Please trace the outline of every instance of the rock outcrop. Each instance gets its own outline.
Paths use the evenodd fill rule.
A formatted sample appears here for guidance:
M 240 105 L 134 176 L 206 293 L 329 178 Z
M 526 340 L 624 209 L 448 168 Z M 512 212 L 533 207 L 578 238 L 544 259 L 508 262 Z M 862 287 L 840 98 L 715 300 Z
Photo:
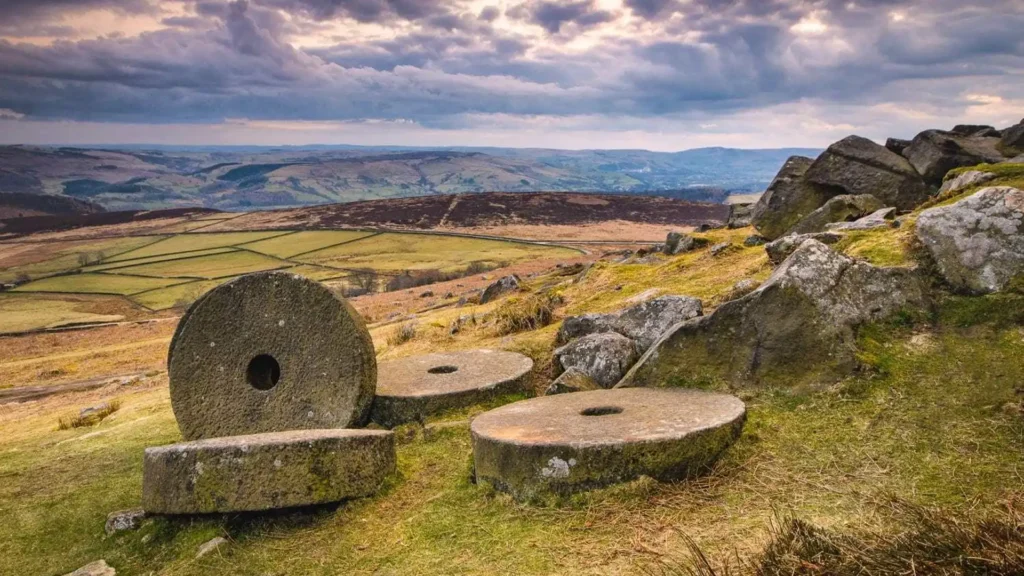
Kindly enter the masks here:
M 1003 130 L 1000 139 L 999 146 L 1006 155 L 1020 154 L 1024 154 L 1024 119 L 1018 124 Z
M 910 210 L 928 198 L 931 192 L 918 173 L 907 159 L 865 138 L 853 134 L 829 146 L 808 169 L 805 175 L 807 181 L 822 188 L 838 190 L 851 195 L 873 195 L 887 206 L 894 206 L 902 210 Z
M 895 138 L 888 138 L 885 143 L 885 148 L 897 154 L 902 155 L 903 151 L 911 144 L 910 140 Z
M 844 194 L 829 199 L 825 204 L 802 219 L 790 230 L 788 234 L 805 234 L 823 231 L 828 224 L 855 220 L 860 218 L 884 207 L 883 203 L 877 198 L 871 194 L 849 195 Z
M 589 334 L 617 331 L 616 321 L 617 317 L 613 314 L 606 314 L 591 313 L 578 316 L 565 317 L 556 335 L 556 343 L 561 345 Z
M 732 229 L 750 226 L 753 212 L 753 204 L 732 204 L 730 207 L 730 213 L 727 222 L 727 228 Z
M 815 240 L 824 244 L 836 244 L 842 237 L 842 235 L 834 232 L 822 232 L 815 233 L 792 235 L 785 236 L 765 245 L 765 249 L 770 262 L 776 265 L 780 264 L 787 258 L 802 244 L 808 240 Z
M 940 188 L 939 193 L 955 192 L 971 186 L 982 184 L 996 178 L 996 174 L 974 170 L 970 170 L 951 178 L 945 180 Z
M 996 149 L 1001 140 L 993 137 L 971 136 L 964 136 L 940 130 L 926 130 L 915 137 L 910 145 L 902 153 L 929 185 L 940 186 L 948 171 L 959 167 L 976 165 L 982 163 L 998 163 L 1005 157 Z
M 707 240 L 693 237 L 688 234 L 677 232 L 669 232 L 662 250 L 665 254 L 672 255 L 688 252 L 703 246 L 707 244 Z
M 761 235 L 769 239 L 775 239 L 781 237 L 802 218 L 824 204 L 835 192 L 823 191 L 805 181 L 804 176 L 814 161 L 809 158 L 798 156 L 794 156 L 789 158 L 777 174 L 765 192 L 753 207 L 751 222 Z
M 621 381 L 618 386 L 670 386 L 718 380 L 725 380 L 736 386 L 801 384 L 834 380 L 850 373 L 856 368 L 855 337 L 857 327 L 867 322 L 883 319 L 905 309 L 922 308 L 927 303 L 923 285 L 913 270 L 878 268 L 845 256 L 814 240 L 805 240 L 762 286 L 745 297 L 722 304 L 713 314 L 682 323 L 656 343 Z
M 514 274 L 500 278 L 488 286 L 483 292 L 480 298 L 480 304 L 484 304 L 488 302 L 492 301 L 501 295 L 511 292 L 519 290 L 520 286 L 520 279 Z
M 588 335 L 575 340 L 559 348 L 554 351 L 554 361 L 559 371 L 567 371 L 574 368 L 593 379 L 600 387 L 607 388 L 614 386 L 634 363 L 638 355 L 634 342 L 629 338 L 615 332 L 607 332 Z
M 988 187 L 954 204 L 925 210 L 917 219 L 916 234 L 929 251 L 939 271 L 949 284 L 961 291 L 972 293 L 987 293 L 1001 290 L 1014 280 L 1024 275 L 1024 191 L 1010 187 Z
M 826 225 L 826 230 L 834 232 L 840 232 L 862 230 L 870 230 L 882 228 L 891 228 L 899 226 L 899 222 L 895 220 L 896 212 L 895 208 L 890 207 L 880 209 L 868 215 L 853 221 L 847 222 L 837 222 Z
M 961 124 L 953 127 L 950 131 L 955 134 L 965 136 L 1000 137 L 1000 131 L 991 126 L 985 125 L 979 125 Z
M 647 350 L 667 330 L 680 322 L 700 316 L 704 313 L 700 299 L 684 296 L 663 296 L 639 304 L 620 312 L 614 322 L 616 331 L 633 339 L 641 352 Z

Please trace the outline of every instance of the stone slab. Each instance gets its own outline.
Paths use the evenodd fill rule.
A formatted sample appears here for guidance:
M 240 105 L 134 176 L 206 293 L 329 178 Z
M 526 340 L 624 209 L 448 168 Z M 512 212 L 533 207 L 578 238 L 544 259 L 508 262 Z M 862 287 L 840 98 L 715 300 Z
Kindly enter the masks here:
M 394 435 L 389 431 L 369 430 L 332 429 L 328 430 L 302 430 L 216 438 L 147 448 L 144 456 L 142 506 L 147 513 L 172 514 L 189 514 L 258 511 L 327 503 L 374 494 L 395 467 Z
M 181 320 L 170 347 L 168 362 L 172 407 L 183 437 L 187 440 L 300 429 L 340 428 L 362 425 L 368 418 L 376 381 L 376 361 L 372 341 L 358 313 L 342 298 L 318 283 L 290 273 L 272 272 L 244 276 L 215 288 L 196 302 Z
M 377 391 L 372 410 L 372 420 L 386 427 L 393 427 L 407 422 L 420 421 L 427 417 L 447 410 L 470 406 L 500 395 L 521 391 L 534 363 L 529 357 L 514 352 L 480 349 L 475 350 L 430 354 L 383 362 L 379 365 Z
M 704 471 L 739 435 L 745 420 L 745 404 L 735 396 L 685 389 L 626 388 L 622 389 L 589 391 L 536 398 L 504 406 L 479 416 L 471 424 L 476 478 L 524 501 L 548 494 L 563 494 L 628 481 L 644 475 L 661 480 L 679 479 Z

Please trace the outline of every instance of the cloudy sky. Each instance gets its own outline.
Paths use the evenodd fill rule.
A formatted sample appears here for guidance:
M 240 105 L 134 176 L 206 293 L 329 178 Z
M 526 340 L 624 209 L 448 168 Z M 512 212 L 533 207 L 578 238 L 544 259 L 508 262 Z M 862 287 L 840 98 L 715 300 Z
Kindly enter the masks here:
M 479 145 L 674 150 L 713 145 L 744 147 L 821 146 L 854 132 L 877 140 L 957 123 L 1014 124 L 1024 115 L 1024 0 L 911 0 L 239 0 L 231 2 L 178 0 L 1 0 L 0 5 L 0 143 L 315 144 Z

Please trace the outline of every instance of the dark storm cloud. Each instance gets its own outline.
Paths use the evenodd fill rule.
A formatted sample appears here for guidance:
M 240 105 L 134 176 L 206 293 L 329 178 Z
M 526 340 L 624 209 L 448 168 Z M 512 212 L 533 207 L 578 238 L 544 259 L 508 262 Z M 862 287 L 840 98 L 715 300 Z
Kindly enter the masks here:
M 645 116 L 699 112 L 715 114 L 818 98 L 835 104 L 904 101 L 948 101 L 959 96 L 975 77 L 1019 79 L 1024 69 L 1024 7 L 1015 1 L 968 3 L 950 0 L 879 0 L 798 2 L 794 0 L 627 0 L 622 15 L 600 9 L 594 0 L 559 2 L 528 0 L 501 12 L 494 5 L 481 10 L 438 0 L 241 0 L 234 2 L 204 1 L 189 4 L 191 15 L 166 18 L 167 29 L 135 36 L 59 42 L 46 46 L 0 40 L 0 107 L 32 118 L 150 122 L 213 121 L 229 118 L 317 120 L 330 119 L 401 118 L 436 126 L 451 124 L 458 115 L 480 114 Z M 292 39 L 341 19 L 380 23 L 403 22 L 388 39 L 339 38 L 328 48 L 298 49 Z M 649 28 L 593 43 L 587 50 L 562 51 L 565 41 L 612 23 L 620 28 L 630 13 Z M 906 90 L 906 81 L 928 82 L 926 90 Z M 892 18 L 895 10 L 906 11 L 905 21 Z

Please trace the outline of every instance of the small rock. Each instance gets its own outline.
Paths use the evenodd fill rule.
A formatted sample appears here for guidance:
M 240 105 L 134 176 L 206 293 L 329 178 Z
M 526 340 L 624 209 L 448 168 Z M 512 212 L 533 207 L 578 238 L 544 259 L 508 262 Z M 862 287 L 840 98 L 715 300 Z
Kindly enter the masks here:
M 222 546 L 228 543 L 227 539 L 218 536 L 206 542 L 199 547 L 195 558 L 198 559 L 216 550 Z
M 690 251 L 696 247 L 696 242 L 694 238 L 688 234 L 677 232 L 668 232 L 663 250 L 664 254 L 673 255 Z
M 424 298 L 433 297 L 434 293 L 430 290 L 428 290 L 423 292 L 419 295 L 420 298 Z
M 495 299 L 501 295 L 510 292 L 515 291 L 520 289 L 520 281 L 519 277 L 513 274 L 500 278 L 488 286 L 483 292 L 480 299 L 480 303 L 484 304 Z
M 556 343 L 560 345 L 567 343 L 577 338 L 590 334 L 616 331 L 616 316 L 612 314 L 603 314 L 592 313 L 565 318 L 556 335 Z
M 776 265 L 780 264 L 805 241 L 812 239 L 827 245 L 836 244 L 842 237 L 842 235 L 834 232 L 821 232 L 810 234 L 790 235 L 780 238 L 765 245 L 765 249 L 770 262 Z
M 1011 163 L 1024 164 L 1024 154 L 1021 154 L 1017 156 L 1016 157 L 1005 160 L 1001 163 Z
M 467 304 L 468 300 L 464 295 L 462 298 L 461 296 L 457 302 L 458 307 L 459 306 L 464 306 Z
M 725 227 L 725 223 L 716 221 L 715 221 L 701 223 L 697 228 L 697 232 L 706 232 L 712 230 L 721 229 Z
M 107 517 L 104 528 L 107 535 L 111 535 L 117 532 L 138 529 L 145 518 L 146 514 L 144 510 L 140 508 L 129 509 L 111 512 Z
M 575 367 L 571 367 L 554 380 L 546 389 L 544 393 L 545 396 L 583 391 L 600 389 L 600 387 L 596 382 L 580 369 Z
M 636 347 L 632 340 L 618 333 L 611 332 L 587 335 L 555 350 L 554 359 L 557 367 L 564 371 L 574 367 L 591 378 L 603 388 L 610 388 L 615 385 L 638 358 Z
M 955 192 L 968 187 L 978 185 L 989 181 L 996 178 L 996 174 L 973 170 L 969 170 L 953 178 L 944 181 L 938 192 L 940 193 Z
M 110 567 L 105 561 L 101 559 L 90 563 L 76 570 L 64 575 L 67 576 L 116 576 L 116 572 L 114 568 Z
M 751 247 L 763 245 L 769 241 L 765 237 L 755 234 L 747 237 L 743 242 L 744 246 Z
M 733 245 L 729 242 L 722 242 L 711 247 L 710 252 L 711 256 L 715 257 L 723 253 L 729 249 Z
M 835 232 L 840 231 L 865 230 L 869 230 L 881 228 L 890 228 L 899 226 L 898 222 L 894 220 L 896 211 L 895 208 L 890 207 L 888 208 L 883 208 L 852 222 L 839 222 L 828 224 L 825 229 Z
M 446 292 L 444 296 L 445 299 L 450 299 L 454 297 L 454 293 L 450 291 L 448 292 Z

